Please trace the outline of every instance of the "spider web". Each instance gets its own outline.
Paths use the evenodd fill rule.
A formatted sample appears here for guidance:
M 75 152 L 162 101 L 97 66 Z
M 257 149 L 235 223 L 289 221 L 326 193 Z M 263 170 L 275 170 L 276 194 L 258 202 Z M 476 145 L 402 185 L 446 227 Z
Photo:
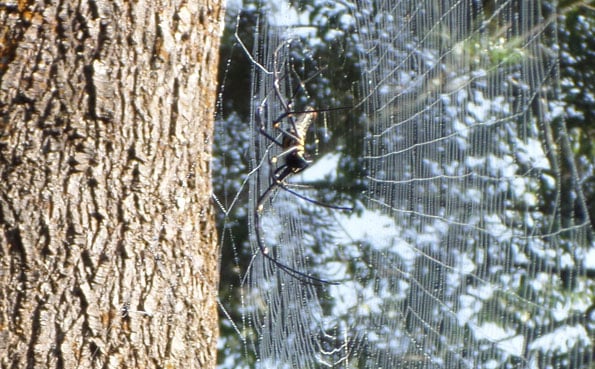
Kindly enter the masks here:
M 218 135 L 222 149 L 214 167 L 225 168 L 223 196 L 217 197 L 222 213 L 222 249 L 232 249 L 234 262 L 222 258 L 223 281 L 232 281 L 221 296 L 224 313 L 221 367 L 298 368 L 509 368 L 586 368 L 591 365 L 592 331 L 588 321 L 592 294 L 592 231 L 575 170 L 563 120 L 563 107 L 557 98 L 558 75 L 554 13 L 549 3 L 537 1 L 415 1 L 249 4 L 229 20 L 236 25 L 237 51 L 249 56 L 243 70 L 250 73 L 250 102 L 245 123 L 234 113 L 220 125 Z M 341 107 L 344 101 L 329 86 L 335 69 L 347 68 L 352 59 L 359 72 L 347 94 L 353 108 L 347 112 L 323 112 L 307 141 L 315 163 L 290 181 L 295 191 L 319 201 L 356 206 L 349 214 L 315 205 L 278 188 L 264 205 L 261 218 L 262 240 L 267 252 L 287 267 L 339 284 L 303 283 L 263 257 L 256 238 L 255 211 L 277 165 L 273 160 L 282 150 L 258 131 L 261 124 L 271 136 L 279 136 L 272 123 L 286 112 L 280 98 L 291 102 L 290 111 L 304 111 L 307 105 L 322 109 Z M 234 146 L 244 147 L 245 167 L 232 155 Z M 274 93 L 277 82 L 281 97 Z

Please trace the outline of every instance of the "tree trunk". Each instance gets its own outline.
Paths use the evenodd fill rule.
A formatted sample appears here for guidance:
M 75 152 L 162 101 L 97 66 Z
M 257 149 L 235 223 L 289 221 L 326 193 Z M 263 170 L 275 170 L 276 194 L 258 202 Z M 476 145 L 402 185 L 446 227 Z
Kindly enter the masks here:
M 218 0 L 182 1 L 113 0 L 48 2 L 39 0 L 0 3 L 0 239 L 0 368 L 214 368 L 218 330 L 216 298 L 218 281 L 218 255 L 211 203 L 211 146 L 216 87 L 216 68 L 223 10 Z

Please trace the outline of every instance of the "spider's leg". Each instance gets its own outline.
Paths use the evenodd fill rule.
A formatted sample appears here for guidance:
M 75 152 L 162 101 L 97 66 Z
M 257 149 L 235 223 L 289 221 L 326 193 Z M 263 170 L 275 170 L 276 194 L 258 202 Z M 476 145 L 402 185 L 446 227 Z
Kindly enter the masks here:
M 328 69 L 328 65 L 318 69 L 315 73 L 303 80 L 302 81 L 299 75 L 296 71 L 295 69 L 295 65 L 291 64 L 291 70 L 294 75 L 299 82 L 299 86 L 294 91 L 292 96 L 293 96 L 297 95 L 299 87 L 300 88 L 301 88 L 308 99 L 311 100 L 311 98 L 306 88 L 306 84 L 313 80 L 315 78 L 327 69 Z
M 257 243 L 262 255 L 267 259 L 289 275 L 298 280 L 306 284 L 315 285 L 328 284 L 333 285 L 337 285 L 340 283 L 326 280 L 315 277 L 299 271 L 292 268 L 278 261 L 272 256 L 268 252 L 266 248 L 263 244 L 261 237 L 261 232 L 260 215 L 258 209 L 254 212 L 255 222 L 255 234 L 257 241 Z
M 258 199 L 256 207 L 257 212 L 260 213 L 264 210 L 264 205 L 266 201 L 271 196 L 278 185 L 278 181 L 275 181 L 262 193 Z
M 263 135 L 268 139 L 277 145 L 281 147 L 283 147 L 283 144 L 279 142 L 276 138 L 272 137 L 263 127 L 259 127 L 259 132 Z
M 303 146 L 303 141 L 309 127 L 316 115 L 316 111 L 311 107 L 307 107 L 305 112 L 299 114 L 295 120 L 293 116 L 296 112 L 291 112 L 291 107 L 281 92 L 280 82 L 281 83 L 279 62 L 280 64 L 279 54 L 284 47 L 291 44 L 292 40 L 288 40 L 281 43 L 274 52 L 273 57 L 273 61 L 274 91 L 285 113 L 284 113 L 273 121 L 273 126 L 281 131 L 285 136 L 290 137 Z M 291 129 L 288 131 L 281 128 L 279 122 L 287 117 L 291 125 Z
M 292 41 L 290 40 L 286 41 L 283 41 L 276 49 L 273 54 L 273 65 L 274 85 L 275 93 L 281 104 L 285 112 L 289 112 L 291 110 L 287 102 L 281 93 L 280 88 L 280 79 L 279 75 L 280 71 L 278 66 L 279 60 L 279 53 L 286 43 L 290 43 Z
M 307 197 L 297 192 L 292 190 L 285 185 L 284 183 L 278 181 L 277 185 L 284 190 L 299 198 L 311 203 L 324 207 L 337 210 L 349 211 L 353 211 L 355 209 L 352 207 L 346 207 L 333 205 L 315 200 Z
M 282 164 L 284 165 L 279 166 L 276 170 L 272 172 L 271 177 L 273 181 L 270 185 L 262 194 L 259 198 L 257 202 L 257 210 L 261 212 L 263 211 L 264 205 L 267 199 L 272 195 L 274 191 L 282 182 L 286 178 L 290 175 L 294 173 L 291 167 L 286 164 Z
M 283 114 L 272 123 L 278 127 L 275 127 L 280 129 L 278 124 L 283 118 L 288 118 L 291 125 L 294 133 L 292 133 L 285 131 L 281 131 L 286 135 L 295 139 L 299 141 L 300 136 L 297 129 L 296 129 L 298 125 L 295 120 L 293 116 L 294 112 L 292 112 L 291 105 L 287 101 L 281 91 L 280 83 L 281 79 L 280 74 L 281 70 L 279 66 L 280 61 L 279 56 L 280 51 L 287 45 L 291 44 L 292 40 L 291 39 L 282 42 L 276 49 L 273 54 L 273 71 L 274 81 L 273 83 L 275 95 L 276 95 L 285 113 Z
M 290 175 L 292 174 L 292 168 L 290 168 L 287 164 L 283 164 L 276 169 L 273 174 L 273 178 L 277 183 L 281 182 Z
M 266 96 L 256 110 L 256 118 L 258 126 L 259 132 L 268 139 L 280 147 L 283 147 L 283 144 L 274 137 L 267 132 L 265 126 L 262 116 L 263 114 L 264 107 L 268 98 L 268 96 Z

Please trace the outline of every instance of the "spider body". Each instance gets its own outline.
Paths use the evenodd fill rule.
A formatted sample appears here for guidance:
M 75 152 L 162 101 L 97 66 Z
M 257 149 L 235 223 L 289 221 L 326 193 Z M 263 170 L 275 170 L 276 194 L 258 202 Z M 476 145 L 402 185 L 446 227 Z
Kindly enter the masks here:
M 283 150 L 282 154 L 284 158 L 284 163 L 274 171 L 274 177 L 276 181 L 282 181 L 290 175 L 299 173 L 309 167 L 312 161 L 308 160 L 305 151 L 305 138 L 308 130 L 312 123 L 316 118 L 317 114 L 312 107 L 308 107 L 304 112 L 299 115 L 292 128 L 287 131 L 283 132 L 282 146 Z
M 274 69 L 271 73 L 261 65 L 257 64 L 265 74 L 274 76 L 274 93 L 285 112 L 274 120 L 270 126 L 276 133 L 267 132 L 266 123 L 262 119 L 265 106 L 268 96 L 264 99 L 256 112 L 256 116 L 259 126 L 259 132 L 274 145 L 280 147 L 281 153 L 269 158 L 269 163 L 271 167 L 270 184 L 260 195 L 257 199 L 254 211 L 255 236 L 258 247 L 264 257 L 291 276 L 307 284 L 335 284 L 339 283 L 318 278 L 292 268 L 278 261 L 269 251 L 262 239 L 261 215 L 264 211 L 266 204 L 270 204 L 271 195 L 279 188 L 301 199 L 320 206 L 332 209 L 347 211 L 354 210 L 350 207 L 336 206 L 311 199 L 289 188 L 286 183 L 286 179 L 290 176 L 301 172 L 310 166 L 312 162 L 306 157 L 305 142 L 308 129 L 317 117 L 317 112 L 313 107 L 309 106 L 303 111 L 298 112 L 292 111 L 291 106 L 286 100 L 281 92 L 280 81 L 279 54 L 284 47 L 290 45 L 290 40 L 280 44 L 274 53 Z M 300 81 L 300 86 L 305 90 L 304 83 Z M 281 165 L 277 164 L 280 158 Z
M 271 126 L 281 132 L 281 141 L 274 137 L 265 130 L 262 123 L 260 133 L 282 149 L 281 153 L 269 159 L 272 166 L 282 158 L 282 163 L 271 174 L 272 183 L 262 194 L 258 200 L 255 213 L 256 233 L 257 242 L 264 256 L 287 273 L 306 284 L 337 284 L 337 283 L 317 278 L 284 265 L 268 254 L 268 250 L 262 243 L 261 236 L 260 215 L 264 210 L 265 204 L 275 189 L 280 188 L 304 200 L 317 205 L 333 209 L 351 211 L 351 207 L 334 206 L 308 198 L 288 188 L 285 181 L 290 176 L 301 172 L 310 166 L 312 161 L 307 159 L 305 148 L 305 140 L 308 129 L 317 116 L 317 112 L 311 107 L 307 107 L 305 111 L 297 113 L 288 111 L 276 119 Z M 286 118 L 289 120 L 289 129 L 281 128 L 281 121 Z

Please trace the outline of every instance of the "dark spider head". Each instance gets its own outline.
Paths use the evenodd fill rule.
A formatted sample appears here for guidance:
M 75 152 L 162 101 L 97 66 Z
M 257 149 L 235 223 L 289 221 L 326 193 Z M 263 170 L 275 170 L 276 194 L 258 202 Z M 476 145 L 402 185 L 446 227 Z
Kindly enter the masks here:
M 275 181 L 284 181 L 287 177 L 291 175 L 296 174 L 306 169 L 312 162 L 306 159 L 305 154 L 302 150 L 295 150 L 285 155 L 283 165 L 277 168 L 274 174 Z
M 307 160 L 304 152 L 299 150 L 295 150 L 287 155 L 285 158 L 285 163 L 288 168 L 295 174 L 300 172 L 307 168 L 311 163 L 311 161 Z

